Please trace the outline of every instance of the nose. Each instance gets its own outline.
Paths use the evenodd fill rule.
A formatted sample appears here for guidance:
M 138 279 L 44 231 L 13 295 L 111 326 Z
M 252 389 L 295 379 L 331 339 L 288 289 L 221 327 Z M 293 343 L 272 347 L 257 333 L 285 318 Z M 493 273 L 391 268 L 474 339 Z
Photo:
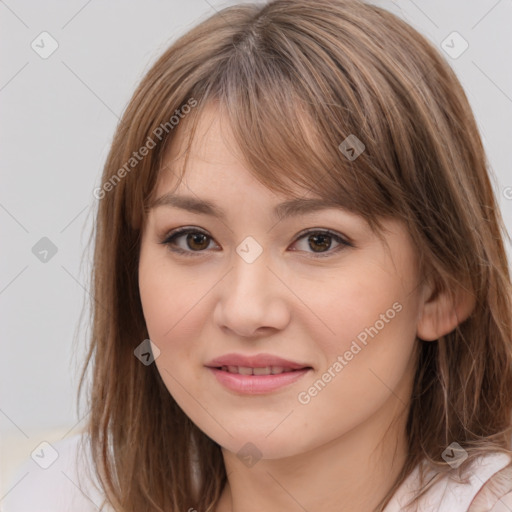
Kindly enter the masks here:
M 291 293 L 274 270 L 269 265 L 267 259 L 261 256 L 255 261 L 251 263 L 236 255 L 234 259 L 234 265 L 221 284 L 220 293 L 215 309 L 214 318 L 217 326 L 224 330 L 228 330 L 241 337 L 256 337 L 284 329 L 288 324 L 291 318 L 289 301 Z

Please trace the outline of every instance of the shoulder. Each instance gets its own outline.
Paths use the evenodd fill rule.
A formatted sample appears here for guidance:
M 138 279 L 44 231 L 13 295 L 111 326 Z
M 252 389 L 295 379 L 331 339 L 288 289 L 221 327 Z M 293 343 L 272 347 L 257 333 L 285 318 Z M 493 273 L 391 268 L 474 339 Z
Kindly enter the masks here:
M 468 512 L 506 512 L 512 510 L 512 461 L 509 464 L 492 475 L 481 487 L 471 503 Z
M 3 512 L 61 512 L 73 510 L 84 512 L 96 512 L 101 509 L 104 499 L 92 469 L 92 461 L 90 456 L 89 441 L 87 434 L 83 433 L 52 443 L 42 442 L 17 470 L 7 489 L 9 489 L 3 500 Z
M 425 493 L 419 500 L 417 508 L 406 506 L 420 489 L 419 466 L 412 472 L 395 494 L 386 508 L 384 512 L 396 512 L 406 510 L 420 510 L 424 512 L 508 512 L 512 509 L 508 503 L 503 508 L 499 508 L 505 499 L 510 500 L 512 489 L 512 458 L 505 453 L 497 452 L 492 452 L 475 459 L 464 474 L 464 480 L 458 479 L 455 475 L 448 474 L 439 479 L 435 480 L 436 472 L 432 470 L 426 472 L 425 482 L 433 481 Z

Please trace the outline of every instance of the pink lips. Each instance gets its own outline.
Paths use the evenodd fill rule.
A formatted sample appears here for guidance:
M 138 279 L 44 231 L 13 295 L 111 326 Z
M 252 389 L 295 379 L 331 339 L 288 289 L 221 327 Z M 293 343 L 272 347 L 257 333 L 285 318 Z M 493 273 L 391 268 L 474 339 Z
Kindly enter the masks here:
M 231 353 L 214 359 L 205 365 L 208 367 L 236 366 L 249 367 L 257 367 L 278 366 L 293 370 L 311 367 L 308 365 L 286 360 L 282 358 L 268 354 L 261 354 L 250 356 L 246 356 L 241 354 Z
M 263 394 L 273 391 L 297 381 L 313 368 L 308 365 L 288 360 L 268 354 L 262 354 L 251 356 L 247 356 L 240 354 L 227 354 L 209 362 L 205 365 L 215 376 L 219 382 L 229 389 L 246 394 Z M 247 374 L 251 369 L 256 369 L 257 375 Z M 268 374 L 259 374 L 263 372 Z M 236 373 L 238 371 L 244 373 Z

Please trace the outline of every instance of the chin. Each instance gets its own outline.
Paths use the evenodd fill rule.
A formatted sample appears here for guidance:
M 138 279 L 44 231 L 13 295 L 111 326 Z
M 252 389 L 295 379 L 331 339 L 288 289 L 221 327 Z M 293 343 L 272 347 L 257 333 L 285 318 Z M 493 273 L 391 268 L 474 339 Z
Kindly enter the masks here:
M 223 450 L 229 451 L 238 456 L 243 463 L 246 457 L 255 459 L 281 459 L 294 456 L 304 452 L 311 448 L 300 443 L 298 437 L 292 436 L 284 430 L 280 434 L 274 433 L 268 435 L 269 430 L 265 427 L 260 430 L 253 429 L 248 429 L 242 433 L 229 430 L 233 434 L 233 438 L 226 434 L 217 439 L 212 438 L 215 442 L 219 444 Z

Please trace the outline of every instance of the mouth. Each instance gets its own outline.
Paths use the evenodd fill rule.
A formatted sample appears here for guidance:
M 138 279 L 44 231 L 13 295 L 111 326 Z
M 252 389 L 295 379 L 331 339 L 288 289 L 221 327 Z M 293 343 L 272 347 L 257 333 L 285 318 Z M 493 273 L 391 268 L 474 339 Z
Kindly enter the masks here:
M 261 375 L 278 374 L 289 371 L 300 370 L 307 368 L 311 368 L 310 364 L 288 360 L 278 356 L 270 354 L 260 354 L 250 355 L 231 353 L 214 359 L 206 364 L 207 367 L 229 372 L 250 375 Z
M 262 354 L 250 356 L 239 354 L 228 354 L 207 363 L 206 367 L 223 387 L 240 394 L 264 394 L 272 392 L 294 383 L 313 370 L 313 366 L 288 360 L 268 354 Z
M 311 367 L 306 367 L 294 369 L 289 367 L 277 366 L 255 367 L 233 366 L 229 366 L 226 365 L 218 367 L 213 367 L 213 368 L 221 371 L 230 373 L 234 374 L 247 375 L 255 375 L 259 376 L 268 375 L 278 375 L 283 373 L 294 372 L 303 370 L 307 369 L 311 369 Z

